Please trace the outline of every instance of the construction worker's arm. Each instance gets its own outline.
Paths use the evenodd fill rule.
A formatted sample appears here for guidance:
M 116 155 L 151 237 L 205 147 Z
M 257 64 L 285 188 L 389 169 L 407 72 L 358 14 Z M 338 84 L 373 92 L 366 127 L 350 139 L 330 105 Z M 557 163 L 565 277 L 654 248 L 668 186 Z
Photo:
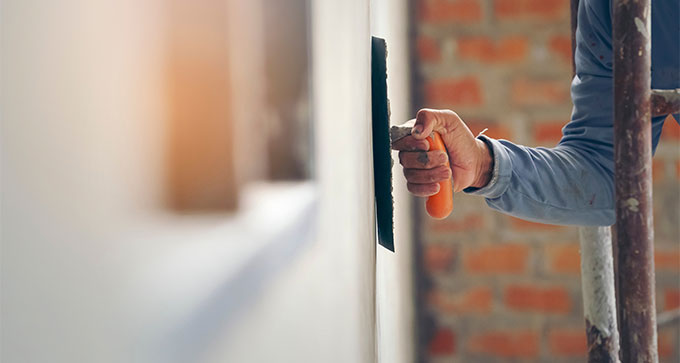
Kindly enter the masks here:
M 400 151 L 400 157 L 411 192 L 422 197 L 436 193 L 436 182 L 449 176 L 438 168 L 450 161 L 454 182 L 454 190 L 484 196 L 490 207 L 523 219 L 546 223 L 580 225 L 610 225 L 614 223 L 613 144 L 613 98 L 611 32 L 611 23 L 608 1 L 581 1 L 578 16 L 576 74 L 570 87 L 574 105 L 571 120 L 563 129 L 563 137 L 556 148 L 530 148 L 504 140 L 497 140 L 482 136 L 474 137 L 460 117 L 451 111 L 420 110 L 411 135 L 393 146 Z M 440 133 L 447 147 L 447 159 L 432 157 L 418 157 L 415 153 L 422 153 L 422 142 L 433 130 Z M 653 123 L 654 148 L 658 142 L 663 118 L 654 118 Z M 428 159 L 428 164 L 419 163 Z

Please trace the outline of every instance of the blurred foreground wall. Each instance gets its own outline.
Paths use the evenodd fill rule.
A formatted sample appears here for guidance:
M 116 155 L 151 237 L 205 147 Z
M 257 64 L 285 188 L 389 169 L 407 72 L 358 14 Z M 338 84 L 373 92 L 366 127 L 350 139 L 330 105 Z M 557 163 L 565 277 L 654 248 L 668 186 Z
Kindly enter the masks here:
M 490 210 L 481 198 L 459 194 L 454 197 L 454 212 L 448 219 L 438 222 L 427 217 L 421 204 L 417 203 L 421 218 L 418 246 L 420 252 L 418 294 L 420 336 L 419 353 L 425 362 L 535 362 L 583 362 L 586 350 L 581 298 L 578 229 L 529 223 Z M 554 146 L 560 140 L 562 127 L 570 117 L 571 48 L 568 0 L 413 0 L 415 35 L 414 56 L 417 60 L 418 83 L 415 89 L 415 109 L 426 107 L 454 109 L 468 124 L 475 134 L 488 127 L 487 135 L 531 146 Z M 658 312 L 680 306 L 680 127 L 669 118 L 653 161 Z M 662 362 L 677 362 L 680 357 L 680 326 L 659 330 L 659 353 Z
M 312 117 L 314 125 L 304 131 L 312 145 L 288 150 L 300 163 L 293 182 L 273 183 L 266 177 L 285 178 L 268 166 L 265 97 L 287 102 L 268 89 L 263 32 L 276 30 L 274 23 L 263 27 L 266 1 L 214 0 L 189 1 L 173 0 L 61 1 L 7 0 L 1 2 L 1 77 L 2 238 L 1 357 L 2 363 L 65 362 L 360 362 L 371 363 L 377 360 L 376 294 L 390 303 L 381 308 L 381 321 L 392 327 L 385 335 L 393 343 L 379 345 L 383 356 L 410 360 L 409 322 L 397 319 L 410 309 L 409 291 L 401 289 L 399 277 L 389 279 L 391 287 L 376 293 L 376 249 L 370 137 L 370 52 L 371 16 L 369 0 L 308 2 L 308 43 L 304 49 L 292 48 L 309 61 L 308 79 L 299 80 L 312 90 L 298 109 L 293 105 L 277 119 L 284 124 L 298 112 Z M 393 258 L 384 260 L 383 268 L 409 276 L 408 266 L 399 268 Z

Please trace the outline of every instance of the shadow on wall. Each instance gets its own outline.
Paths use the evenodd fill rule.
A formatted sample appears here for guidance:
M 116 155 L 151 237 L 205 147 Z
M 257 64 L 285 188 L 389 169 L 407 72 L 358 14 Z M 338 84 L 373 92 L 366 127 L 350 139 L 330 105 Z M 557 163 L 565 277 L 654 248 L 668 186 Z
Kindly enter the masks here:
M 263 241 L 243 240 L 249 243 L 257 244 L 263 246 L 236 271 L 230 274 L 229 278 L 223 282 L 188 316 L 159 341 L 159 346 L 152 350 L 158 354 L 155 361 L 170 362 L 209 361 L 205 356 L 207 352 L 212 352 L 215 346 L 224 343 L 238 333 L 239 324 L 249 312 L 252 304 L 256 304 L 267 288 L 271 288 L 271 284 L 276 276 L 285 272 L 300 254 L 314 239 L 314 221 L 318 210 L 316 202 L 306 204 L 303 209 L 295 214 L 286 228 L 267 240 Z

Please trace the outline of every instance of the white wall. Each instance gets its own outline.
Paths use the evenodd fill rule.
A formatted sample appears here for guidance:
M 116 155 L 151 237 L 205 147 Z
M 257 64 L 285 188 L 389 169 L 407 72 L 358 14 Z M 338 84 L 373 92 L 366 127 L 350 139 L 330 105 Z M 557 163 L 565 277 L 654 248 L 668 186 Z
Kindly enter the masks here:
M 401 168 L 396 153 L 393 153 L 394 162 L 393 171 L 393 194 L 395 202 L 395 238 L 396 252 L 392 253 L 382 248 L 378 248 L 377 259 L 377 315 L 378 319 L 377 332 L 379 361 L 387 363 L 404 363 L 413 362 L 415 358 L 414 344 L 415 334 L 413 276 L 412 199 L 407 191 Z M 400 124 L 412 118 L 410 98 L 411 93 L 410 82 L 408 27 L 408 0 L 373 0 L 371 6 L 372 34 L 386 39 L 388 51 L 387 65 L 388 71 L 388 96 L 390 100 L 391 124 Z
M 333 301 L 334 313 L 349 323 L 342 329 L 338 346 L 330 349 L 339 355 L 345 346 L 351 350 L 348 362 L 375 362 L 375 252 L 376 248 L 373 181 L 372 174 L 370 87 L 370 25 L 369 2 L 364 0 L 326 1 L 312 1 L 312 65 L 313 119 L 317 126 L 314 142 L 317 146 L 316 165 L 321 197 L 320 237 L 329 241 L 328 259 L 333 261 L 331 272 L 336 277 L 330 282 L 351 293 L 346 296 L 339 296 Z
M 318 184 L 256 190 L 246 195 L 243 215 L 175 215 L 163 209 L 166 110 L 164 56 L 166 2 L 162 0 L 68 0 L 53 2 L 37 0 L 2 0 L 1 128 L 2 168 L 2 333 L 1 362 L 271 362 L 374 362 L 374 264 L 373 199 L 370 178 L 368 66 L 369 6 L 365 0 L 313 2 L 314 83 Z M 312 229 L 311 241 L 289 236 L 305 236 Z
M 131 345 L 139 327 L 134 314 L 141 308 L 143 296 L 130 295 L 132 287 L 151 261 L 182 241 L 170 236 L 171 231 L 158 212 L 162 191 L 163 129 L 162 20 L 161 1 L 94 2 L 77 0 L 54 2 L 23 0 L 2 2 L 2 287 L 2 362 L 130 361 Z

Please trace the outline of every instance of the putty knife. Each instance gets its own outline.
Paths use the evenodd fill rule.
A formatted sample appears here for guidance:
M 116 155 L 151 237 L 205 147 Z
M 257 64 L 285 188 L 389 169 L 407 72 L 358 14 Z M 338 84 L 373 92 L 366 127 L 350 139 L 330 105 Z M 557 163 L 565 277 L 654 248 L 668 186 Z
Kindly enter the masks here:
M 387 53 L 385 40 L 377 37 L 372 37 L 371 50 L 371 84 L 372 106 L 372 131 L 375 196 L 378 243 L 394 253 L 393 209 L 394 205 L 392 193 L 392 164 L 389 128 L 390 110 L 387 95 L 387 76 L 386 61 Z
M 386 43 L 384 39 L 372 37 L 371 68 L 372 124 L 372 131 L 375 193 L 376 215 L 379 244 L 391 251 L 395 250 L 394 244 L 393 213 L 394 204 L 392 192 L 392 171 L 391 142 L 410 135 L 414 123 L 409 123 L 399 126 L 389 126 L 390 116 L 389 101 L 387 95 Z M 439 182 L 440 188 L 438 193 L 427 198 L 426 209 L 429 215 L 437 219 L 444 219 L 451 213 L 453 206 L 452 178 L 448 180 Z M 426 138 L 429 144 L 429 150 L 447 150 L 439 133 L 433 132 Z

